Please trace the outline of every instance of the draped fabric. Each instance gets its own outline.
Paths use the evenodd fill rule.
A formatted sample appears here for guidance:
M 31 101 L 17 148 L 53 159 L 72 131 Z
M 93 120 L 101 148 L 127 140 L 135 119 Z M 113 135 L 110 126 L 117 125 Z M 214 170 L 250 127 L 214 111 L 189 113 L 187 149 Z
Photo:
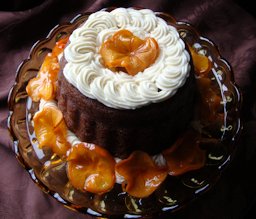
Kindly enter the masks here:
M 72 211 L 64 207 L 50 196 L 45 194 L 34 184 L 29 175 L 18 162 L 12 149 L 12 144 L 7 127 L 8 109 L 7 100 L 9 91 L 14 82 L 16 70 L 21 62 L 26 59 L 32 46 L 36 41 L 44 38 L 55 25 L 67 22 L 80 13 L 96 11 L 106 7 L 115 6 L 129 7 L 134 6 L 170 13 L 176 20 L 189 22 L 204 36 L 215 42 L 224 58 L 230 63 L 233 69 L 235 82 L 239 86 L 243 96 L 242 116 L 243 128 L 236 155 L 233 161 L 223 173 L 214 188 L 191 203 L 183 210 L 174 214 L 172 218 L 245 218 L 248 212 L 256 214 L 256 210 L 252 208 L 256 201 L 255 161 L 256 157 L 256 100 L 255 96 L 256 90 L 256 18 L 242 7 L 235 1 L 227 0 L 157 0 L 136 0 L 126 1 L 104 0 L 10 0 L 3 5 L 0 4 L 0 218 L 59 218 L 63 219 L 70 218 L 92 218 L 92 216 L 83 215 Z

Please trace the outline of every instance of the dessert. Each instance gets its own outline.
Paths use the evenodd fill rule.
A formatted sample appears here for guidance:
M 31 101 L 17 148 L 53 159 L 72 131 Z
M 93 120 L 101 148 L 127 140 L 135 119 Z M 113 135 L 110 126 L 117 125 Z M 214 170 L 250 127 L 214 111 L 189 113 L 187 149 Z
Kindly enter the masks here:
M 153 155 L 172 145 L 177 138 L 187 127 L 192 117 L 195 92 L 195 83 L 193 79 L 193 68 L 191 68 L 190 57 L 183 41 L 174 27 L 170 26 L 150 10 L 140 10 L 119 8 L 110 12 L 100 11 L 91 15 L 86 22 L 74 31 L 64 52 L 59 79 L 58 106 L 62 112 L 68 128 L 78 136 L 81 141 L 92 142 L 105 148 L 114 156 L 125 158 L 135 150 L 141 150 Z
M 54 49 L 46 58 L 37 77 L 29 82 L 27 91 L 34 101 L 41 100 L 40 109 L 33 118 L 36 135 L 41 148 L 51 145 L 52 150 L 60 156 L 67 157 L 68 165 L 67 172 L 72 185 L 78 189 L 96 193 L 104 193 L 112 189 L 116 178 L 115 172 L 122 177 L 123 190 L 136 197 L 147 197 L 160 185 L 170 171 L 168 167 L 168 158 L 173 152 L 169 149 L 188 127 L 194 113 L 193 108 L 195 101 L 195 86 L 194 73 L 189 52 L 175 27 L 168 25 L 162 18 L 158 17 L 150 10 L 142 10 L 118 8 L 109 12 L 101 11 L 91 14 L 86 21 L 73 32 L 70 37 L 59 42 Z M 199 168 L 204 164 L 204 154 L 199 150 L 194 157 L 199 156 Z M 149 156 L 155 156 L 156 161 L 161 156 L 164 163 L 159 164 Z M 143 175 L 134 182 L 134 175 Z M 149 186 L 144 183 L 145 179 L 151 181 Z M 58 101 L 55 105 L 52 100 Z M 102 166 L 106 167 L 103 172 Z
M 181 156 L 171 156 L 183 143 L 176 143 L 174 150 L 170 149 L 174 143 L 188 127 L 193 114 L 194 98 L 196 92 L 195 87 L 194 74 L 188 50 L 175 27 L 169 25 L 150 10 L 144 9 L 140 10 L 119 8 L 112 11 L 99 11 L 89 16 L 87 21 L 75 30 L 68 39 L 66 38 L 58 42 L 51 53 L 46 57 L 37 77 L 31 80 L 27 87 L 27 92 L 35 102 L 40 100 L 39 110 L 33 118 L 35 132 L 40 148 L 50 147 L 54 153 L 68 160 L 67 174 L 72 185 L 77 189 L 94 193 L 105 193 L 112 189 L 116 179 L 115 172 L 122 180 L 124 191 L 135 197 L 143 198 L 149 196 L 164 180 L 168 173 L 178 175 L 184 172 L 179 166 L 173 168 L 172 160 Z M 185 171 L 196 168 L 200 168 L 204 163 L 204 152 L 198 149 L 192 157 L 192 161 L 196 156 L 199 164 L 185 166 Z M 135 181 L 133 176 L 140 176 Z M 157 161 L 159 157 L 164 161 Z M 181 170 L 181 173 L 173 169 Z M 210 64 L 206 63 L 208 69 Z M 150 157 L 155 155 L 154 159 Z
M 52 33 L 55 37 L 51 36 L 51 50 L 40 63 L 40 69 L 34 78 L 30 77 L 25 89 L 28 95 L 26 109 L 26 123 L 27 137 L 20 136 L 16 130 L 23 122 L 19 122 L 15 126 L 15 117 L 11 116 L 13 129 L 22 144 L 20 152 L 25 160 L 46 188 L 56 192 L 54 196 L 70 207 L 99 216 L 98 212 L 104 215 L 115 214 L 151 214 L 156 212 L 176 209 L 192 194 L 198 194 L 207 189 L 211 183 L 211 170 L 215 177 L 230 158 L 228 154 L 233 150 L 228 143 L 229 139 L 233 139 L 240 125 L 236 115 L 237 109 L 234 105 L 239 97 L 237 91 L 231 82 L 228 65 L 220 59 L 219 55 L 208 41 L 198 37 L 189 26 L 177 23 L 170 16 L 148 10 L 118 8 L 95 12 L 68 26 Z M 15 92 L 15 104 L 20 99 Z

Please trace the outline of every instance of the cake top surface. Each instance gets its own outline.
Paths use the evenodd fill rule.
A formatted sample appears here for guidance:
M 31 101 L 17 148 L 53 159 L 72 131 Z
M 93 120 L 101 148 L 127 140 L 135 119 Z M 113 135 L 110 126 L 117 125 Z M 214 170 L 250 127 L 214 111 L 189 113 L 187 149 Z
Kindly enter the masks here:
M 94 13 L 89 16 L 88 20 L 73 32 L 70 37 L 70 42 L 64 51 L 64 55 L 67 62 L 63 70 L 64 77 L 84 95 L 89 98 L 96 99 L 100 102 L 109 107 L 119 109 L 135 109 L 149 104 L 163 101 L 174 95 L 179 88 L 183 86 L 189 74 L 190 68 L 190 58 L 189 53 L 185 50 L 185 45 L 175 27 L 169 25 L 161 18 L 156 16 L 153 11 L 147 9 L 137 10 L 130 8 L 118 8 L 110 12 L 104 11 L 99 11 Z M 142 40 L 153 39 L 156 41 L 159 48 L 158 54 L 154 62 L 141 71 L 132 76 L 121 70 L 117 72 L 105 66 L 100 51 L 103 44 L 120 30 L 128 30 L 136 37 Z

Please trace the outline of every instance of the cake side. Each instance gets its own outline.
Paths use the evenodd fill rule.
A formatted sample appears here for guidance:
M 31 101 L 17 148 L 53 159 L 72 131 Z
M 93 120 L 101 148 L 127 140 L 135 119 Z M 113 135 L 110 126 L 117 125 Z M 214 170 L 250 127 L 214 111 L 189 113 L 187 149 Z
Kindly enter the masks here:
M 59 83 L 57 95 L 59 109 L 62 111 L 65 121 L 69 129 L 76 134 L 81 141 L 93 143 L 105 148 L 115 156 L 122 158 L 127 157 L 133 150 L 142 150 L 152 155 L 160 152 L 164 149 L 171 146 L 178 136 L 181 133 L 187 128 L 193 115 L 194 99 L 196 93 L 193 73 L 192 71 L 184 86 L 171 98 L 162 102 L 153 104 L 134 110 L 119 110 L 108 107 L 96 100 L 87 97 L 83 95 L 71 84 L 67 81 L 61 71 L 58 82 Z
M 88 20 L 75 30 L 70 37 L 60 64 L 59 84 L 57 93 L 58 107 L 62 112 L 68 128 L 82 141 L 95 144 L 107 149 L 114 157 L 125 158 L 134 151 L 141 150 L 151 155 L 157 154 L 171 146 L 180 134 L 186 129 L 193 114 L 195 88 L 192 64 L 188 49 L 175 27 L 168 24 L 149 9 L 140 10 L 119 8 L 109 12 L 100 11 L 89 16 Z

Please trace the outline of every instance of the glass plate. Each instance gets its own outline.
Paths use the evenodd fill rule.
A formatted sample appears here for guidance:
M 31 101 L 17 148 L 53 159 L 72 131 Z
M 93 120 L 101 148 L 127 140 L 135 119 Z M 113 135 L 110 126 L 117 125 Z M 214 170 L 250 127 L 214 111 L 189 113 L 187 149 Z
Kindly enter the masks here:
M 207 56 L 214 64 L 210 73 L 212 86 L 218 87 L 222 99 L 223 113 L 225 117 L 223 124 L 210 124 L 211 128 L 215 132 L 208 133 L 207 156 L 206 163 L 204 167 L 198 170 L 189 172 L 177 177 L 168 176 L 154 194 L 147 198 L 141 199 L 135 198 L 130 196 L 124 192 L 119 184 L 115 185 L 114 189 L 107 193 L 102 195 L 93 194 L 79 191 L 72 187 L 66 175 L 66 162 L 55 155 L 49 150 L 42 150 L 37 148 L 37 142 L 31 122 L 33 115 L 38 109 L 38 104 L 31 101 L 26 92 L 26 86 L 29 80 L 36 76 L 47 53 L 51 51 L 56 42 L 61 38 L 71 34 L 73 30 L 86 20 L 90 14 L 80 14 L 68 23 L 59 25 L 52 29 L 46 38 L 37 42 L 32 48 L 28 59 L 24 60 L 18 68 L 15 83 L 10 91 L 8 101 L 10 114 L 9 112 L 8 124 L 9 130 L 13 139 L 13 148 L 19 161 L 22 165 L 29 173 L 34 182 L 45 192 L 53 197 L 67 207 L 82 213 L 86 213 L 97 216 L 106 216 L 110 215 L 121 216 L 126 218 L 133 217 L 142 217 L 146 215 L 157 215 L 161 213 L 171 213 L 184 208 L 188 203 L 198 197 L 205 192 L 212 188 L 221 175 L 222 171 L 230 162 L 235 154 L 236 144 L 241 128 L 239 112 L 241 104 L 241 96 L 238 88 L 233 81 L 233 75 L 231 67 L 221 56 L 215 44 L 211 41 L 201 36 L 190 24 L 182 22 L 178 22 L 168 14 L 157 12 L 156 14 L 177 28 L 181 36 L 187 44 L 194 47 L 198 52 Z

